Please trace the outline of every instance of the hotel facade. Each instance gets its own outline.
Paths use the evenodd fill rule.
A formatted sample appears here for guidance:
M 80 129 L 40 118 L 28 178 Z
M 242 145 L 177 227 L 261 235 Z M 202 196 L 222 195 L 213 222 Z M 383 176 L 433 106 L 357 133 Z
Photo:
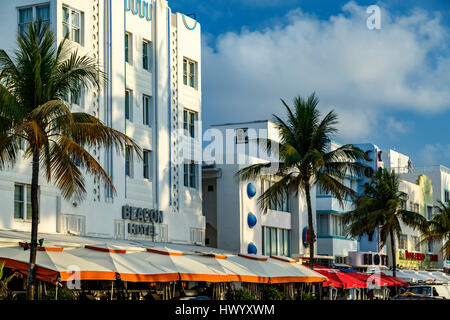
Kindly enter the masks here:
M 306 262 L 309 258 L 308 242 L 306 238 L 308 226 L 305 195 L 300 192 L 288 194 L 281 203 L 275 204 L 266 212 L 262 211 L 257 199 L 277 178 L 274 174 L 250 181 L 241 181 L 236 174 L 240 169 L 253 164 L 269 161 L 251 151 L 262 147 L 254 142 L 256 138 L 279 141 L 277 127 L 272 121 L 259 121 L 213 125 L 211 130 L 221 137 L 227 137 L 229 144 L 221 150 L 215 152 L 215 161 L 203 165 L 203 210 L 206 221 L 206 246 L 242 253 L 282 256 L 287 256 Z M 354 209 L 353 199 L 344 199 L 342 204 L 333 196 L 315 185 L 312 189 L 313 224 L 316 235 L 315 254 L 316 263 L 330 267 L 353 268 L 366 271 L 378 268 L 385 269 L 392 267 L 393 260 L 390 239 L 384 246 L 380 245 L 378 229 L 370 239 L 366 236 L 353 238 L 348 235 L 342 217 L 344 213 Z M 448 170 L 442 167 L 435 173 L 413 173 L 413 165 L 409 157 L 394 150 L 383 150 L 371 143 L 354 144 L 368 154 L 371 160 L 363 162 L 372 173 L 385 167 L 399 174 L 399 189 L 408 196 L 404 208 L 421 214 L 428 219 L 432 219 L 433 207 L 438 199 L 449 201 Z M 402 231 L 399 239 L 395 239 L 397 266 L 401 268 L 418 269 L 441 269 L 447 264 L 439 253 L 442 243 L 420 243 L 421 235 L 419 231 L 407 226 L 401 222 Z M 342 182 L 358 194 L 362 193 L 370 175 L 366 174 L 361 176 L 346 176 Z M 335 141 L 330 141 L 329 146 L 330 151 L 343 145 Z
M 55 34 L 59 43 L 66 36 L 72 49 L 95 58 L 108 79 L 100 90 L 92 88 L 83 92 L 71 93 L 67 100 L 73 111 L 82 111 L 92 114 L 109 126 L 126 134 L 143 149 L 143 160 L 118 154 L 115 150 L 96 149 L 91 152 L 112 178 L 117 194 L 112 196 L 95 177 L 86 176 L 87 198 L 81 202 L 63 200 L 56 187 L 41 175 L 39 190 L 39 232 L 122 239 L 146 239 L 151 241 L 203 245 L 205 220 L 202 214 L 201 185 L 201 129 L 197 122 L 201 117 L 201 26 L 191 17 L 172 12 L 166 0 L 143 1 L 137 0 L 114 1 L 110 0 L 18 0 L 3 1 L 0 22 L 2 33 L 0 47 L 12 55 L 19 32 L 26 32 L 28 23 L 41 19 Z M 15 165 L 0 172 L 0 197 L 3 207 L 0 216 L 0 229 L 27 231 L 31 229 L 30 217 L 31 213 L 30 196 L 31 168 L 30 161 L 20 159 Z

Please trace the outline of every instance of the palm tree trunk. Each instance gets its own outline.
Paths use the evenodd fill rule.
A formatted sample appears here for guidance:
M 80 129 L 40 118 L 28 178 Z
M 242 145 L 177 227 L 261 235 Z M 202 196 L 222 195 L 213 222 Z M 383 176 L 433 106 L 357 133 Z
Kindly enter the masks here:
M 32 220 L 31 238 L 30 253 L 30 257 L 28 269 L 27 284 L 27 300 L 33 300 L 35 293 L 35 274 L 36 254 L 37 248 L 38 226 L 39 213 L 38 210 L 38 196 L 39 162 L 39 151 L 34 151 L 33 155 L 32 170 L 31 193 Z
M 396 257 L 395 242 L 394 235 L 392 230 L 390 230 L 391 246 L 391 251 L 393 267 L 393 277 L 396 277 Z
M 310 187 L 309 183 L 305 183 L 305 191 L 307 204 L 308 216 L 308 225 L 309 241 L 309 245 L 310 253 L 309 251 L 310 268 L 313 269 L 314 261 L 314 231 L 313 222 L 312 209 L 311 202 Z

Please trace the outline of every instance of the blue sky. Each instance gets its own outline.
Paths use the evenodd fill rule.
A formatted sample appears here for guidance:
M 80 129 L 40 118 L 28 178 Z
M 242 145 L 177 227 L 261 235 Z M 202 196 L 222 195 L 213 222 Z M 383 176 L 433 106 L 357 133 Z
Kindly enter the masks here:
M 203 42 L 203 128 L 215 123 L 264 119 L 270 119 L 273 113 L 282 114 L 280 98 L 290 102 L 295 95 L 307 95 L 315 90 L 321 100 L 320 109 L 325 112 L 335 108 L 340 118 L 340 134 L 336 139 L 348 143 L 371 142 L 383 148 L 393 148 L 412 157 L 415 166 L 442 164 L 450 168 L 450 0 L 386 0 L 382 2 L 372 1 L 307 0 L 168 0 L 174 12 L 195 13 L 202 26 Z M 374 3 L 381 8 L 381 30 L 368 30 L 366 26 L 366 8 Z

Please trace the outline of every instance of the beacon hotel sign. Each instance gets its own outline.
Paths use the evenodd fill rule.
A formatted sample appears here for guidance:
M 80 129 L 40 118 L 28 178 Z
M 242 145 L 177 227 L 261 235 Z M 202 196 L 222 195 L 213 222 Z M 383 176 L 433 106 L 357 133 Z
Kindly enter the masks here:
M 129 235 L 148 236 L 155 236 L 155 224 L 161 224 L 163 221 L 163 212 L 159 210 L 150 209 L 133 207 L 125 204 L 122 208 L 122 219 L 129 221 L 127 225 L 127 230 Z

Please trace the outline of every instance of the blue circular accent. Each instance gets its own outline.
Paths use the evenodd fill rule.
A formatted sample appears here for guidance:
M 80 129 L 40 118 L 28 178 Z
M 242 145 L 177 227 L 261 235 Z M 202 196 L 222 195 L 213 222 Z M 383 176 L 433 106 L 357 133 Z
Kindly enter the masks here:
M 255 196 L 256 194 L 256 188 L 252 183 L 248 183 L 247 188 L 247 194 L 249 198 L 251 198 Z
M 257 221 L 257 220 L 256 216 L 252 213 L 249 213 L 247 219 L 248 225 L 251 229 L 252 228 L 256 225 Z
M 248 254 L 257 254 L 257 247 L 252 243 L 251 242 L 248 246 Z

